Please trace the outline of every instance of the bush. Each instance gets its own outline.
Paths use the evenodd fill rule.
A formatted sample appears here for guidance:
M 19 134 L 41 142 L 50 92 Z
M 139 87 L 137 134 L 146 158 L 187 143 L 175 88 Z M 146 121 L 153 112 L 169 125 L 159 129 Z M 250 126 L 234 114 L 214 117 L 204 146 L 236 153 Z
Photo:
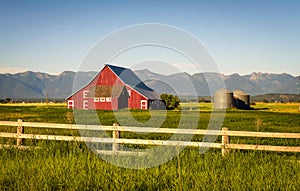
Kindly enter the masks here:
M 163 94 L 160 96 L 164 103 L 165 103 L 167 111 L 168 110 L 170 110 L 179 109 L 180 105 L 180 101 L 178 97 L 179 96 L 175 96 L 171 94 Z

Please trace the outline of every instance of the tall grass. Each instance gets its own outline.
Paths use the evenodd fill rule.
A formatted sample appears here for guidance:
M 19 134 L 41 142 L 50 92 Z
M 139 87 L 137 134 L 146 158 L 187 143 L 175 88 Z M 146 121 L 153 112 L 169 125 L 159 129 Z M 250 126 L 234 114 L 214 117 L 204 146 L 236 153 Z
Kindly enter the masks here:
M 300 190 L 300 155 L 293 153 L 284 153 L 249 151 L 233 151 L 223 158 L 220 151 L 212 149 L 201 155 L 197 149 L 187 148 L 176 157 L 162 165 L 146 169 L 128 169 L 112 165 L 95 155 L 84 143 L 55 141 L 43 141 L 31 142 L 27 140 L 25 144 L 38 146 L 42 149 L 27 150 L 9 149 L 0 149 L 0 190 Z M 261 110 L 242 111 L 236 110 L 228 110 L 223 124 L 231 130 L 300 132 L 299 114 Z M 62 123 L 74 123 L 72 116 L 72 111 L 68 110 L 63 106 L 2 106 L 0 108 L 0 120 L 7 120 L 16 121 L 19 117 L 27 121 Z M 300 140 L 240 138 L 238 137 L 230 140 L 234 142 L 243 143 L 285 145 L 300 145 Z M 184 112 L 174 111 L 169 111 L 162 127 L 176 128 L 181 114 L 186 116 L 199 114 L 196 108 L 189 109 L 190 105 L 182 108 Z M 78 135 L 78 131 L 50 130 L 31 128 L 26 128 L 24 133 Z M 116 120 L 112 111 L 100 111 L 96 113 L 104 125 L 111 125 Z M 200 116 L 198 128 L 205 128 L 209 120 L 210 109 L 200 110 Z M 120 136 L 131 138 L 145 138 L 168 139 L 168 135 L 140 135 L 129 133 Z M 148 119 L 147 112 L 141 111 L 130 111 L 136 119 L 144 122 Z M 0 127 L 0 132 L 15 132 L 17 128 L 5 127 Z M 195 136 L 193 140 L 201 140 L 200 136 Z M 183 123 L 189 125 L 188 120 Z M 132 125 L 128 123 L 120 125 Z M 11 144 L 15 144 L 12 139 Z
M 295 157 L 275 153 L 257 152 L 233 152 L 225 158 L 220 155 L 220 153 L 213 150 L 200 155 L 197 149 L 187 149 L 172 160 L 165 164 L 148 169 L 128 169 L 114 166 L 104 161 L 91 152 L 83 145 L 77 143 L 69 144 L 60 144 L 53 142 L 48 144 L 46 149 L 38 149 L 30 151 L 25 151 L 13 149 L 4 149 L 0 150 L 0 159 L 1 163 L 0 168 L 0 190 L 12 190 L 16 189 L 21 190 L 181 190 L 223 190 L 272 190 L 276 189 L 289 190 L 300 190 L 300 165 Z

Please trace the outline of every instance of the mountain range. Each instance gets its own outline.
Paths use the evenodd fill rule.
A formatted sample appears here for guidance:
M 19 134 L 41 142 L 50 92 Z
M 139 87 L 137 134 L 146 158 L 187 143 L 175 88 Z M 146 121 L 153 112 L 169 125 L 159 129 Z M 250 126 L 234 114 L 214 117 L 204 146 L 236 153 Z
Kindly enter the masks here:
M 251 95 L 259 95 L 273 93 L 277 93 L 300 94 L 300 76 L 295 76 L 285 73 L 280 74 L 266 73 L 254 73 L 247 75 L 242 75 L 236 74 L 226 75 L 218 73 L 198 73 L 191 75 L 187 73 L 179 73 L 168 75 L 157 74 L 146 69 L 134 71 L 139 78 L 147 85 L 159 93 L 167 93 L 176 94 L 182 96 L 188 96 L 192 95 L 203 96 L 209 96 L 214 94 L 214 92 L 225 86 L 227 89 L 232 90 L 239 89 Z M 10 98 L 15 99 L 42 98 L 46 97 L 64 99 L 76 91 L 73 87 L 74 78 L 80 79 L 80 84 L 76 84 L 77 89 L 88 83 L 97 73 L 96 71 L 86 72 L 79 72 L 65 71 L 58 75 L 52 75 L 45 73 L 28 71 L 28 72 L 13 74 L 0 74 L 0 99 Z

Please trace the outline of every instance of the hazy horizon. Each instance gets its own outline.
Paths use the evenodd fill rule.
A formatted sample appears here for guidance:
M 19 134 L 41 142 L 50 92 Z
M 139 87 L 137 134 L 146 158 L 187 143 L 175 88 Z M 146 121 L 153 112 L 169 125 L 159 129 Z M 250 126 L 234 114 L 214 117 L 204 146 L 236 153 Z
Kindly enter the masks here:
M 19 74 L 29 72 L 39 73 L 43 73 L 51 75 L 57 76 L 65 72 L 92 72 L 99 73 L 100 71 L 91 70 L 87 71 L 81 71 L 65 70 L 58 73 L 50 73 L 38 71 L 30 70 L 25 70 L 27 71 L 8 72 L 3 72 L 5 73 L 0 72 L 0 74 Z M 300 75 L 295 75 L 285 72 L 280 73 L 264 72 L 255 71 L 253 72 L 247 73 L 245 74 L 241 74 L 236 72 L 228 74 L 225 74 L 221 72 L 220 74 L 222 74 L 226 76 L 228 76 L 232 75 L 237 74 L 241 76 L 251 75 L 255 73 L 258 74 L 288 74 L 294 77 L 300 77 Z M 148 68 L 142 68 L 144 69 L 139 69 L 133 70 L 134 72 L 137 71 L 148 70 L 153 73 L 161 75 L 166 75 L 166 76 L 175 74 L 180 73 L 187 73 L 191 75 L 197 74 L 199 73 L 195 73 L 191 74 L 187 72 L 177 72 L 169 74 L 165 74 L 157 72 L 155 72 Z M 201 73 L 217 73 L 215 72 L 198 72 Z

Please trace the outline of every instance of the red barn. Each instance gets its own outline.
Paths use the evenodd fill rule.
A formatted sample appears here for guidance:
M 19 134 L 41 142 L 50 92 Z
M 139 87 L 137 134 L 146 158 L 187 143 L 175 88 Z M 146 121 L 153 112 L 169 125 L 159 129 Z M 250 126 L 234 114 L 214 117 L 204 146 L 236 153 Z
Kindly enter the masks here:
M 105 65 L 105 67 L 85 86 L 66 99 L 67 101 L 67 107 L 70 109 L 74 108 L 79 109 L 113 110 L 116 110 L 124 108 L 136 109 L 140 109 L 144 110 L 149 109 L 161 109 L 165 107 L 159 95 L 152 89 L 147 86 L 129 69 L 116 66 L 109 65 Z

